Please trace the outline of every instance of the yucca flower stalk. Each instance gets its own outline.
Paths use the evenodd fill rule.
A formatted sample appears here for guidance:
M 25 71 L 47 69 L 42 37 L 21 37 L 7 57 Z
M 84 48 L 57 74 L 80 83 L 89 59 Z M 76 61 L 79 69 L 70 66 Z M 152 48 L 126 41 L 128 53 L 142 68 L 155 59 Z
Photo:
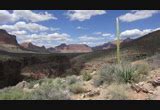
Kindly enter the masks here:
M 119 65 L 120 61 L 120 35 L 119 24 L 119 20 L 120 19 L 116 18 L 116 31 L 117 43 L 116 41 L 117 45 L 117 62 Z

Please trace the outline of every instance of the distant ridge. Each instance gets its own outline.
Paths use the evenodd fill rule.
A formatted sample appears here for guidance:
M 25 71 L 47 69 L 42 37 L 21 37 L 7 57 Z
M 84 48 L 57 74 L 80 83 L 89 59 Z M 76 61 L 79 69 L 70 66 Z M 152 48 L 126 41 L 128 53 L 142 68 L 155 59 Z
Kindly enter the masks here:
M 19 44 L 24 48 L 28 50 L 42 53 L 47 53 L 48 51 L 45 47 L 45 46 L 40 47 L 32 44 L 31 42 L 26 42 Z
M 116 40 L 111 42 L 105 43 L 104 44 L 97 46 L 91 48 L 95 51 L 98 50 L 104 50 L 109 49 L 116 48 Z M 121 43 L 121 45 L 123 45 L 132 41 L 133 41 L 133 39 L 127 38 L 125 39 L 120 41 Z
M 68 45 L 64 43 L 63 44 L 59 44 L 61 45 L 54 47 L 56 48 L 48 48 L 49 51 L 53 53 L 53 52 L 62 53 L 83 53 L 92 52 L 92 48 L 85 44 L 70 44 Z
M 8 34 L 7 31 L 6 31 L 2 29 L 0 29 L 0 44 L 6 44 L 18 46 L 20 44 L 17 43 L 16 36 L 14 35 Z

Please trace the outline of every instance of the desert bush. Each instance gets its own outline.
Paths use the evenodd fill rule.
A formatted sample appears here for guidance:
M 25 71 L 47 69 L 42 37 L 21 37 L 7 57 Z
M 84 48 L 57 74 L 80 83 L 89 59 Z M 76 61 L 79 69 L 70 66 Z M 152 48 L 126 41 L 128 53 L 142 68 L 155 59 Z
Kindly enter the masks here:
M 39 84 L 40 84 L 39 88 L 34 89 L 34 90 L 29 93 L 27 93 L 23 92 L 23 89 L 19 89 L 14 87 L 10 88 L 7 88 L 0 91 L 0 99 L 3 100 L 69 100 L 70 98 L 70 93 L 67 87 L 67 84 L 66 84 L 64 79 L 61 78 L 51 79 L 46 78 L 46 79 L 34 81 L 31 83 L 30 81 L 30 85 L 32 85 L 32 87 L 28 87 L 31 88 L 33 87 L 33 85 L 38 83 Z
M 78 80 L 76 76 L 74 75 L 70 76 L 67 76 L 66 79 L 67 84 L 72 85 L 70 84 L 75 84 Z
M 70 99 L 68 94 L 66 93 L 68 92 L 62 89 L 55 88 L 55 87 L 46 86 L 44 87 L 34 91 L 32 94 L 31 99 L 34 100 L 69 100 Z
M 104 83 L 104 79 L 101 78 L 100 75 L 93 78 L 93 84 L 96 88 L 97 87 L 103 84 Z
M 137 72 L 135 67 L 130 64 L 127 64 L 123 63 L 125 64 L 115 65 L 114 75 L 115 73 L 116 76 L 118 81 L 121 82 L 127 82 L 125 83 L 130 82 L 135 81 L 135 80 L 138 76 L 138 72 Z
M 71 92 L 75 94 L 77 94 L 82 93 L 86 91 L 83 87 L 84 86 L 80 83 L 76 83 L 69 86 L 70 93 Z
M 128 88 L 127 85 L 123 84 L 112 84 L 107 88 L 105 96 L 105 99 L 110 100 L 129 100 L 130 98 L 129 97 L 128 90 L 127 92 Z
M 66 86 L 62 79 L 58 78 L 55 78 L 57 79 L 47 81 L 42 84 L 42 86 L 33 92 L 31 98 L 33 100 L 68 100 L 70 99 L 69 92 L 68 90 L 67 92 Z
M 23 90 L 18 89 L 14 88 L 6 88 L 8 89 L 4 89 L 0 91 L 0 100 L 25 100 L 29 99 L 29 98 L 31 94 L 27 93 L 27 95 L 24 91 L 23 93 Z
M 138 73 L 140 74 L 147 75 L 149 71 L 149 64 L 146 62 L 141 62 L 137 63 L 134 65 L 137 70 Z
M 154 69 L 152 70 L 159 68 L 160 68 L 160 54 L 158 53 L 152 56 L 147 58 L 146 60 L 149 64 L 151 69 Z
M 85 72 L 81 75 L 83 76 L 83 80 L 86 81 L 90 81 L 88 80 L 92 79 L 92 77 L 89 73 Z
M 105 82 L 107 83 L 111 83 L 114 79 L 115 78 L 114 74 L 115 76 L 114 71 L 114 66 L 112 65 L 107 65 L 105 66 L 99 71 L 98 76 L 95 77 L 93 81 L 95 82 L 93 83 L 95 86 L 99 86 Z
M 118 82 L 125 83 L 137 81 L 135 82 L 139 81 L 136 79 L 139 79 L 139 71 L 136 70 L 138 69 L 134 66 L 128 63 L 120 63 L 122 64 L 118 64 L 108 65 L 105 66 L 101 69 L 100 70 L 98 76 L 94 78 L 94 84 L 95 86 L 99 86 L 103 84 L 103 83 L 107 83 L 109 84 L 113 82 Z

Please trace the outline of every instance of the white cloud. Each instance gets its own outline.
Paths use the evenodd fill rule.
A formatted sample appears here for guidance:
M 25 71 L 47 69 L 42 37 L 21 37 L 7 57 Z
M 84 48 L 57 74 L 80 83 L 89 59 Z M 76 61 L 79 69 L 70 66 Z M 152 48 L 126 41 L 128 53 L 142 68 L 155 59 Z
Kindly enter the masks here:
M 83 30 L 87 29 L 87 28 L 80 26 L 79 26 L 75 29 Z
M 6 10 L 0 10 L 0 23 L 4 23 L 15 22 L 19 20 L 24 20 L 34 22 L 44 21 L 52 19 L 54 20 L 58 19 L 52 14 L 47 13 L 49 12 L 40 13 L 36 13 L 30 10 L 13 10 L 13 11 L 12 13 Z
M 94 42 L 81 42 L 78 44 L 82 44 L 91 45 L 96 45 L 96 43 Z
M 77 38 L 80 39 L 76 42 L 79 42 L 83 44 L 88 44 L 86 45 L 94 46 L 106 43 L 106 42 L 114 40 L 114 35 L 110 34 L 110 33 L 96 32 L 92 34 L 97 35 L 97 36 L 84 35 Z
M 16 35 L 26 35 L 27 33 L 27 32 L 23 30 L 21 31 L 15 31 L 9 32 L 9 34 Z
M 118 18 L 122 21 L 125 22 L 132 22 L 138 20 L 145 19 L 151 17 L 155 14 L 160 12 L 159 10 L 133 10 L 129 13 L 124 14 L 126 15 L 122 15 Z
M 108 33 L 103 33 L 102 36 L 105 37 L 112 36 L 112 34 Z
M 15 23 L 17 24 L 11 25 L 4 25 L 0 26 L 0 29 L 4 29 L 10 32 L 12 31 L 16 31 L 25 30 L 32 32 L 36 32 L 49 30 L 49 28 L 45 26 L 34 23 L 19 22 Z
M 99 15 L 102 15 L 106 13 L 106 11 L 102 10 L 70 10 L 67 12 L 67 16 L 68 16 L 70 20 L 76 20 L 80 21 L 89 20 L 91 17 Z
M 9 13 L 9 11 L 4 10 L 0 10 L 0 23 L 14 22 L 14 21 L 18 20 L 18 17 L 16 15 Z
M 51 19 L 56 20 L 57 18 L 51 14 L 47 13 L 49 12 L 40 13 L 36 13 L 30 10 L 14 10 L 13 13 L 14 14 L 19 18 L 29 21 L 36 22 L 50 20 Z
M 99 35 L 104 34 L 101 32 L 96 32 L 92 34 Z
M 129 37 L 135 39 L 133 38 L 137 38 L 145 35 L 154 31 L 159 30 L 160 30 L 160 28 L 155 28 L 157 29 L 143 29 L 145 30 L 134 29 L 128 30 L 121 32 L 120 36 L 123 38 L 125 38 Z
M 92 34 L 99 35 L 100 35 L 104 37 L 112 37 L 113 35 L 109 33 L 97 32 L 96 32 Z
M 86 42 L 80 42 L 80 44 L 86 44 L 92 47 L 100 45 L 106 43 L 105 41 L 93 42 L 88 42 L 90 41 Z
M 50 30 L 53 31 L 57 31 L 61 29 L 59 28 L 55 28 L 51 27 Z
M 69 41 L 71 39 L 69 34 L 63 33 L 54 33 L 48 34 L 42 33 L 44 34 L 29 34 L 21 35 L 17 35 L 17 37 L 20 42 L 20 43 L 25 42 L 44 42 L 42 43 L 46 42 L 59 41 Z
M 97 37 L 84 35 L 85 36 L 81 36 L 80 35 L 79 40 L 84 41 L 92 41 L 103 40 L 105 38 L 101 37 Z

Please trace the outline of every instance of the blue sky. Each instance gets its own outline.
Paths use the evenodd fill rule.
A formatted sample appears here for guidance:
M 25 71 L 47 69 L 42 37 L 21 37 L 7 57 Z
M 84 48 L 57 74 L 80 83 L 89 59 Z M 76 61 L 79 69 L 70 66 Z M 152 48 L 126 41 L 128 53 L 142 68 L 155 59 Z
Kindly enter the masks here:
M 129 37 L 132 38 L 136 38 L 144 35 L 156 30 L 160 29 L 160 10 L 0 10 L 0 29 L 5 29 L 11 34 L 16 35 L 19 43 L 26 42 L 31 42 L 34 44 L 41 46 L 43 45 L 47 47 L 53 47 L 62 43 L 71 44 L 79 43 L 82 44 L 87 44 L 90 46 L 94 46 L 102 44 L 106 42 L 112 41 L 116 39 L 115 36 L 115 21 L 118 16 L 120 23 L 121 38 L 125 38 Z

